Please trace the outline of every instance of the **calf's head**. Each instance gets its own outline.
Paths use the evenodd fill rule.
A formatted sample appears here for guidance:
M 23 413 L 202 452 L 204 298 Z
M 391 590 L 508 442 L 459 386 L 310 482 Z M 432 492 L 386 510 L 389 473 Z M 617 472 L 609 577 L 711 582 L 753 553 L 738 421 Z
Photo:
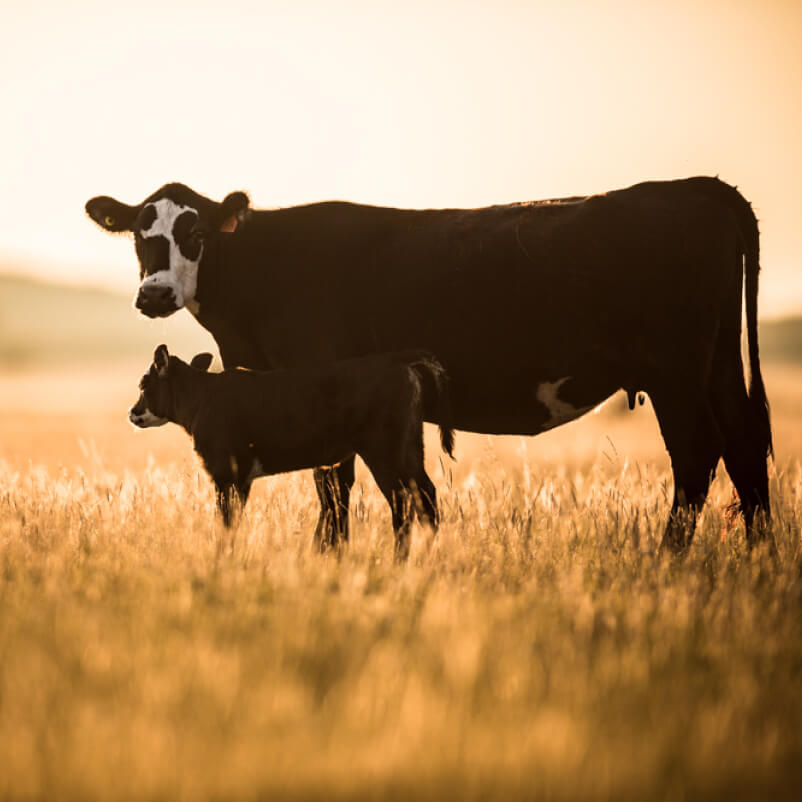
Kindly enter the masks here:
M 139 385 L 140 396 L 129 412 L 129 420 L 137 427 L 144 428 L 163 425 L 173 419 L 175 413 L 177 388 L 174 380 L 177 372 L 188 367 L 177 357 L 170 355 L 166 345 L 162 344 L 155 350 L 152 363 L 148 371 L 142 378 Z M 205 372 L 211 363 L 212 355 L 208 353 L 199 353 L 191 361 L 189 367 Z
M 220 232 L 232 232 L 248 214 L 249 200 L 244 192 L 231 193 L 220 203 L 209 200 L 183 185 L 174 183 L 165 185 L 137 206 L 130 206 L 107 196 L 99 196 L 87 201 L 86 212 L 99 226 L 108 231 L 132 233 L 139 262 L 140 285 L 134 302 L 135 307 L 148 317 L 165 317 L 185 306 L 194 313 L 198 312 L 197 294 L 200 265 L 208 240 Z

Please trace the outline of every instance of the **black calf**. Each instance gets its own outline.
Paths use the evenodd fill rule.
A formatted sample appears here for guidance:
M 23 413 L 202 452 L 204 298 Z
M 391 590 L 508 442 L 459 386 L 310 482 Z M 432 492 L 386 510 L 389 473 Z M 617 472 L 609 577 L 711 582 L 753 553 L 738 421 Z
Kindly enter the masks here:
M 260 372 L 237 369 L 215 374 L 207 373 L 212 355 L 200 353 L 187 365 L 161 345 L 155 350 L 153 363 L 140 382 L 140 397 L 128 416 L 135 425 L 145 427 L 177 422 L 193 437 L 194 445 L 216 486 L 218 505 L 226 527 L 232 523 L 232 502 L 235 497 L 245 504 L 254 478 L 288 471 L 337 464 L 358 454 L 366 463 L 391 508 L 397 559 L 408 556 L 410 525 L 416 513 L 422 521 L 434 527 L 438 525 L 436 491 L 424 468 L 422 432 L 423 414 L 435 414 L 439 421 L 443 449 L 452 456 L 454 438 L 445 374 L 438 361 L 426 352 L 412 351 L 352 359 L 315 369 Z M 320 546 L 325 546 L 319 526 L 315 536 Z

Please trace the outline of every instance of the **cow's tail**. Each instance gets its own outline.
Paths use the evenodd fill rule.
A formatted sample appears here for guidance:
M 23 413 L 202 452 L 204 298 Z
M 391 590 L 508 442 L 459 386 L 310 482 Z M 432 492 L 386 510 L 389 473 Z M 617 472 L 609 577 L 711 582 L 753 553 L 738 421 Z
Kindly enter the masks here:
M 735 212 L 738 222 L 743 260 L 747 338 L 750 377 L 749 386 L 749 398 L 761 443 L 767 456 L 773 456 L 773 447 L 769 405 L 761 371 L 758 340 L 758 321 L 757 314 L 758 290 L 760 266 L 759 261 L 759 236 L 758 221 L 750 204 L 737 189 L 721 182 L 717 182 L 728 190 L 728 204 Z
M 433 412 L 439 421 L 440 439 L 443 450 L 453 459 L 454 440 L 455 436 L 448 384 L 448 376 L 442 364 L 434 357 L 430 355 L 421 355 L 409 363 L 409 367 L 416 373 L 430 398 Z

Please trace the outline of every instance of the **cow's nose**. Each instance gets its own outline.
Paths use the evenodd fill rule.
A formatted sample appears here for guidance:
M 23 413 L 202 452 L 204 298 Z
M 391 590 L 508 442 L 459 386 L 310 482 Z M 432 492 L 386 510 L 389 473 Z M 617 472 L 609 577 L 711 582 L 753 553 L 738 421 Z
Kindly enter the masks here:
M 156 284 L 144 284 L 139 289 L 135 303 L 136 307 L 141 310 L 145 309 L 149 305 L 160 305 L 174 300 L 174 293 L 172 287 Z
M 169 286 L 158 284 L 143 284 L 139 290 L 139 297 L 150 299 L 148 300 L 160 301 L 168 299 L 173 293 L 173 289 Z

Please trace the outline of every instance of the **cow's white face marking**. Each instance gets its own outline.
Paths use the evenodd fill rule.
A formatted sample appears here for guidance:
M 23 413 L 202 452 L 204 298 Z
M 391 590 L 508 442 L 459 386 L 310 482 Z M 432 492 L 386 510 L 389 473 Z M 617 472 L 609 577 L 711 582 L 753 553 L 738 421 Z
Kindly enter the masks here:
M 536 399 L 548 409 L 550 416 L 549 420 L 544 423 L 542 429 L 545 430 L 550 429 L 579 417 L 593 408 L 592 406 L 580 407 L 575 407 L 571 404 L 559 398 L 558 393 L 561 386 L 572 377 L 564 377 L 553 382 L 544 382 L 538 385 L 536 392 Z
M 129 419 L 132 424 L 140 428 L 146 428 L 160 426 L 166 424 L 168 420 L 154 415 L 149 409 L 145 409 L 142 413 L 134 413 L 133 410 L 129 412 Z
M 176 219 L 183 213 L 189 211 L 198 214 L 192 207 L 180 205 L 167 198 L 163 198 L 145 205 L 155 208 L 156 218 L 148 229 L 139 232 L 144 239 L 160 236 L 167 240 L 169 248 L 169 269 L 156 272 L 146 277 L 140 286 L 153 286 L 168 287 L 173 291 L 176 306 L 180 308 L 186 306 L 193 314 L 197 314 L 199 305 L 195 298 L 197 289 L 198 267 L 204 250 L 201 244 L 196 261 L 189 259 L 183 254 L 174 237 L 174 227 Z

